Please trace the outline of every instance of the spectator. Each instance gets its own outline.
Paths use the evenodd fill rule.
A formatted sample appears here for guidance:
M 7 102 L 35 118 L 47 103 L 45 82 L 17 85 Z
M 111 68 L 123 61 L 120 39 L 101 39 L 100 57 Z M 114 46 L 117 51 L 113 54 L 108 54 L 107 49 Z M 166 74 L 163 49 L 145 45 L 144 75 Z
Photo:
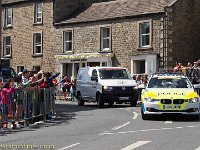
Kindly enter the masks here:
M 141 75 L 137 75 L 136 77 L 136 81 L 137 85 L 140 85 L 142 83 L 142 79 Z
M 195 73 L 192 73 L 191 76 L 191 83 L 194 84 L 198 84 L 197 78 Z
M 26 69 L 24 69 L 22 73 L 22 82 L 24 83 L 28 82 L 29 78 L 29 71 Z
M 68 100 L 66 98 L 67 93 L 66 92 L 66 88 L 65 83 L 67 80 L 67 76 L 63 76 L 61 79 L 60 84 L 62 93 L 64 94 L 64 100 Z
M 28 82 L 24 83 L 22 83 L 22 78 L 19 76 L 17 76 L 14 80 L 14 86 L 16 89 L 15 97 L 16 101 L 16 106 L 15 121 L 16 121 L 13 125 L 14 129 L 15 127 L 17 128 L 21 128 L 20 124 L 19 123 L 20 119 L 22 119 L 23 110 L 23 106 L 24 92 L 26 87 L 29 87 L 32 81 L 30 79 Z
M 197 62 L 194 62 L 193 69 L 196 69 L 197 67 Z
M 146 86 L 148 82 L 148 75 L 146 73 L 142 80 L 142 83 Z
M 176 65 L 173 69 L 174 72 L 179 72 L 179 69 L 180 67 L 178 63 L 176 63 Z
M 70 80 L 67 78 L 64 84 L 64 85 L 66 88 L 66 101 L 68 96 L 69 97 L 70 96 L 70 92 L 71 84 Z
M 186 72 L 187 77 L 191 78 L 191 75 L 193 71 L 192 67 L 192 63 L 190 62 L 189 61 L 186 67 L 187 71 Z
M 70 96 L 72 99 L 73 102 L 74 100 L 75 95 L 76 97 L 76 80 L 72 75 L 71 80 L 71 85 L 70 92 Z
M 10 96 L 11 93 L 12 95 L 15 91 L 15 89 L 13 85 L 13 82 L 8 83 L 7 81 L 6 83 L 4 83 L 2 88 L 0 92 L 0 98 L 1 96 L 0 105 L 0 128 L 7 128 L 7 122 L 8 112 L 8 108 Z

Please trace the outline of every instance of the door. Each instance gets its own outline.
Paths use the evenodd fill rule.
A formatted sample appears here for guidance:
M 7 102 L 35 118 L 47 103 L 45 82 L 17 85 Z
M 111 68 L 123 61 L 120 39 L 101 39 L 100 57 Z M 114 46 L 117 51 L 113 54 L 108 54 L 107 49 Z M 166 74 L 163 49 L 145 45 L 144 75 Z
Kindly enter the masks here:
M 77 90 L 80 91 L 81 95 L 84 100 L 87 99 L 89 99 L 89 95 L 88 95 L 90 92 L 88 88 L 89 87 L 89 83 L 91 80 L 88 73 L 88 69 L 80 69 L 78 74 L 77 77 Z
M 92 80 L 88 83 L 90 84 L 88 88 L 88 89 L 90 92 L 89 91 L 89 96 L 92 100 L 96 100 L 96 93 L 97 85 L 97 81 L 92 81 Z M 92 76 L 94 76 L 98 77 L 97 72 L 96 68 L 95 70 L 94 68 L 92 71 Z

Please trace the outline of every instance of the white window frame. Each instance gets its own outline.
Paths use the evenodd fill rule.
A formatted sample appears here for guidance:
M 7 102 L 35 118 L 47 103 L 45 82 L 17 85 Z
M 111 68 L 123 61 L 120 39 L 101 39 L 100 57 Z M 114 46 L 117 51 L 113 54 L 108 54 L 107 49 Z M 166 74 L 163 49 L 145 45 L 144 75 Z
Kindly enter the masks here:
M 134 67 L 135 64 L 133 63 L 136 61 L 145 61 L 145 74 L 151 75 L 156 72 L 158 71 L 157 65 L 158 67 L 157 61 L 157 57 L 156 53 L 155 55 L 153 54 L 149 54 L 151 55 L 143 55 L 133 56 L 129 59 L 131 59 L 131 76 L 136 75 L 136 71 L 135 73 L 136 69 Z
M 33 35 L 33 54 L 42 54 L 43 52 L 43 33 L 41 32 L 34 32 Z M 41 35 L 40 42 L 41 43 L 36 43 L 36 35 L 39 34 Z M 41 47 L 41 52 L 36 52 L 36 47 Z
M 10 45 L 12 45 L 11 36 L 7 36 L 3 37 L 3 57 L 10 57 L 11 55 L 11 50 L 12 46 Z M 7 38 L 10 38 L 10 44 L 6 45 L 6 42 Z M 6 49 L 8 48 L 10 52 L 9 54 L 6 54 L 7 49 L 6 51 Z
M 35 3 L 34 6 L 34 23 L 39 24 L 43 22 L 43 3 Z M 41 7 L 41 11 L 39 11 L 39 5 Z M 39 20 L 41 21 L 38 21 Z
M 152 40 L 152 20 L 146 20 L 139 22 L 138 25 L 139 32 L 138 33 L 139 41 L 138 42 L 139 48 L 148 48 L 152 47 L 152 42 L 151 44 Z M 149 24 L 149 33 L 145 34 L 140 33 L 142 32 L 142 24 L 144 24 L 147 23 Z M 149 36 L 149 44 L 146 45 L 142 45 L 143 41 L 141 40 L 143 40 L 143 36 Z
M 9 27 L 12 26 L 13 22 L 13 9 L 10 7 L 6 8 L 5 9 L 5 25 L 4 23 L 5 27 Z M 9 13 L 8 13 L 10 9 L 11 12 L 9 12 L 12 14 L 8 15 Z M 8 23 L 9 17 L 11 21 L 9 22 L 11 23 Z
M 41 67 L 40 65 L 34 65 L 33 68 L 33 70 L 37 70 L 37 69 L 35 68 L 39 67 L 40 69 L 38 69 L 39 72 L 41 69 Z
M 22 72 L 25 67 L 26 66 L 20 65 L 18 65 L 17 68 L 17 73 Z
M 105 27 L 100 27 L 100 31 L 101 43 L 101 51 L 110 51 L 111 49 L 111 27 L 109 26 L 103 26 Z M 105 37 L 104 36 L 104 29 L 109 29 L 109 36 Z M 109 42 L 108 47 L 104 48 L 104 40 L 109 40 Z
M 73 51 L 73 30 L 72 29 L 68 29 L 68 30 L 63 31 L 63 49 L 64 53 L 71 52 Z M 67 35 L 64 33 L 71 33 L 71 40 L 67 40 L 65 35 Z M 71 49 L 68 49 L 67 51 L 66 46 L 68 43 L 71 43 Z

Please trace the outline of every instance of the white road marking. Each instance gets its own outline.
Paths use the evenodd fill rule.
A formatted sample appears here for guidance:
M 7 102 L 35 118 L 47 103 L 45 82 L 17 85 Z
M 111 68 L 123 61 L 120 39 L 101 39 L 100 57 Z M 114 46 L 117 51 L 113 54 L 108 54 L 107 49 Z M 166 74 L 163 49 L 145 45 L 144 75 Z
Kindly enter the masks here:
M 63 150 L 76 146 L 80 144 L 81 143 L 75 143 L 77 144 L 73 144 L 69 146 L 59 149 L 57 150 Z
M 129 112 L 133 110 L 133 108 L 119 108 L 117 109 L 124 110 L 129 111 Z M 138 113 L 137 112 L 133 112 L 134 115 L 133 120 L 134 120 L 138 117 Z
M 197 127 L 199 127 L 200 125 L 195 125 L 197 126 L 189 126 L 181 127 L 169 128 L 165 128 L 151 129 L 147 129 L 139 130 L 131 131 L 119 132 L 113 133 L 115 132 L 105 132 L 98 134 L 101 135 L 108 135 L 121 134 L 134 133 L 138 132 L 142 132 L 157 131 L 168 130 L 181 129 L 194 127 L 192 128 Z
M 200 145 L 199 147 L 194 150 L 200 150 Z
M 121 110 L 131 111 L 132 108 L 117 108 Z
M 173 122 L 171 121 L 165 121 L 165 123 L 170 124 Z
M 131 150 L 141 146 L 150 142 L 152 141 L 139 141 L 137 142 L 132 144 L 120 150 Z
M 178 129 L 182 129 L 184 127 L 175 127 Z
M 129 124 L 131 123 L 129 122 L 128 122 L 124 124 L 123 125 L 112 128 L 113 130 L 117 130 L 124 127 Z
M 133 112 L 134 115 L 133 120 L 137 119 L 138 115 L 136 112 Z

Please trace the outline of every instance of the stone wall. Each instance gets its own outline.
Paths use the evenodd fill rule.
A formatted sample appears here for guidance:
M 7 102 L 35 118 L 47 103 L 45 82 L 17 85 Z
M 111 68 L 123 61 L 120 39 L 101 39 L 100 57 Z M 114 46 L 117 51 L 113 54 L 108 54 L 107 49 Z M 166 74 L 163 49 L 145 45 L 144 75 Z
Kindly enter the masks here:
M 2 33 L 2 37 L 8 35 L 12 36 L 11 37 L 12 43 L 12 53 L 11 66 L 15 69 L 17 69 L 17 66 L 24 66 L 30 70 L 34 67 L 33 66 L 39 65 L 44 70 L 49 70 L 53 71 L 55 67 L 55 61 L 54 56 L 56 53 L 54 50 L 54 37 L 53 16 L 53 5 L 52 0 L 46 0 L 44 4 L 43 5 L 43 24 L 35 25 L 33 24 L 34 10 L 34 5 L 32 2 L 26 3 L 22 3 L 19 5 L 13 5 L 13 27 L 11 28 L 3 28 Z M 43 56 L 38 57 L 34 57 L 32 56 L 33 52 L 33 33 L 36 32 L 42 32 L 43 34 Z M 3 19 L 1 20 L 4 20 L 4 9 L 3 12 Z
M 172 6 L 172 10 L 171 23 L 169 24 L 169 28 L 172 32 L 172 34 L 169 39 L 168 42 L 172 42 L 167 44 L 171 46 L 172 52 L 167 53 L 172 57 L 172 61 L 168 63 L 170 66 L 174 66 L 176 61 L 177 62 L 182 62 L 185 66 L 189 61 L 192 62 L 200 58 L 199 50 L 200 38 L 199 29 L 200 31 L 200 21 L 199 23 L 200 15 L 199 17 L 200 11 L 200 2 L 197 0 L 179 0 Z
M 112 51 L 115 55 L 113 59 L 113 66 L 120 66 L 127 67 L 130 72 L 131 66 L 130 56 L 132 56 L 140 54 L 159 54 L 160 50 L 160 35 L 161 29 L 160 16 L 152 16 L 150 17 L 135 18 L 125 19 L 121 19 L 109 21 L 104 21 L 89 23 L 84 23 L 76 25 L 62 26 L 57 26 L 55 40 L 56 45 L 55 50 L 61 53 L 62 53 L 63 50 L 62 45 L 62 31 L 73 28 L 73 35 L 74 53 L 93 52 L 100 52 L 100 27 L 105 26 L 111 26 L 112 42 Z M 139 39 L 138 38 L 139 31 L 138 27 L 138 23 L 144 20 L 151 20 L 153 29 L 152 36 L 152 47 L 153 48 L 141 51 L 138 48 Z

